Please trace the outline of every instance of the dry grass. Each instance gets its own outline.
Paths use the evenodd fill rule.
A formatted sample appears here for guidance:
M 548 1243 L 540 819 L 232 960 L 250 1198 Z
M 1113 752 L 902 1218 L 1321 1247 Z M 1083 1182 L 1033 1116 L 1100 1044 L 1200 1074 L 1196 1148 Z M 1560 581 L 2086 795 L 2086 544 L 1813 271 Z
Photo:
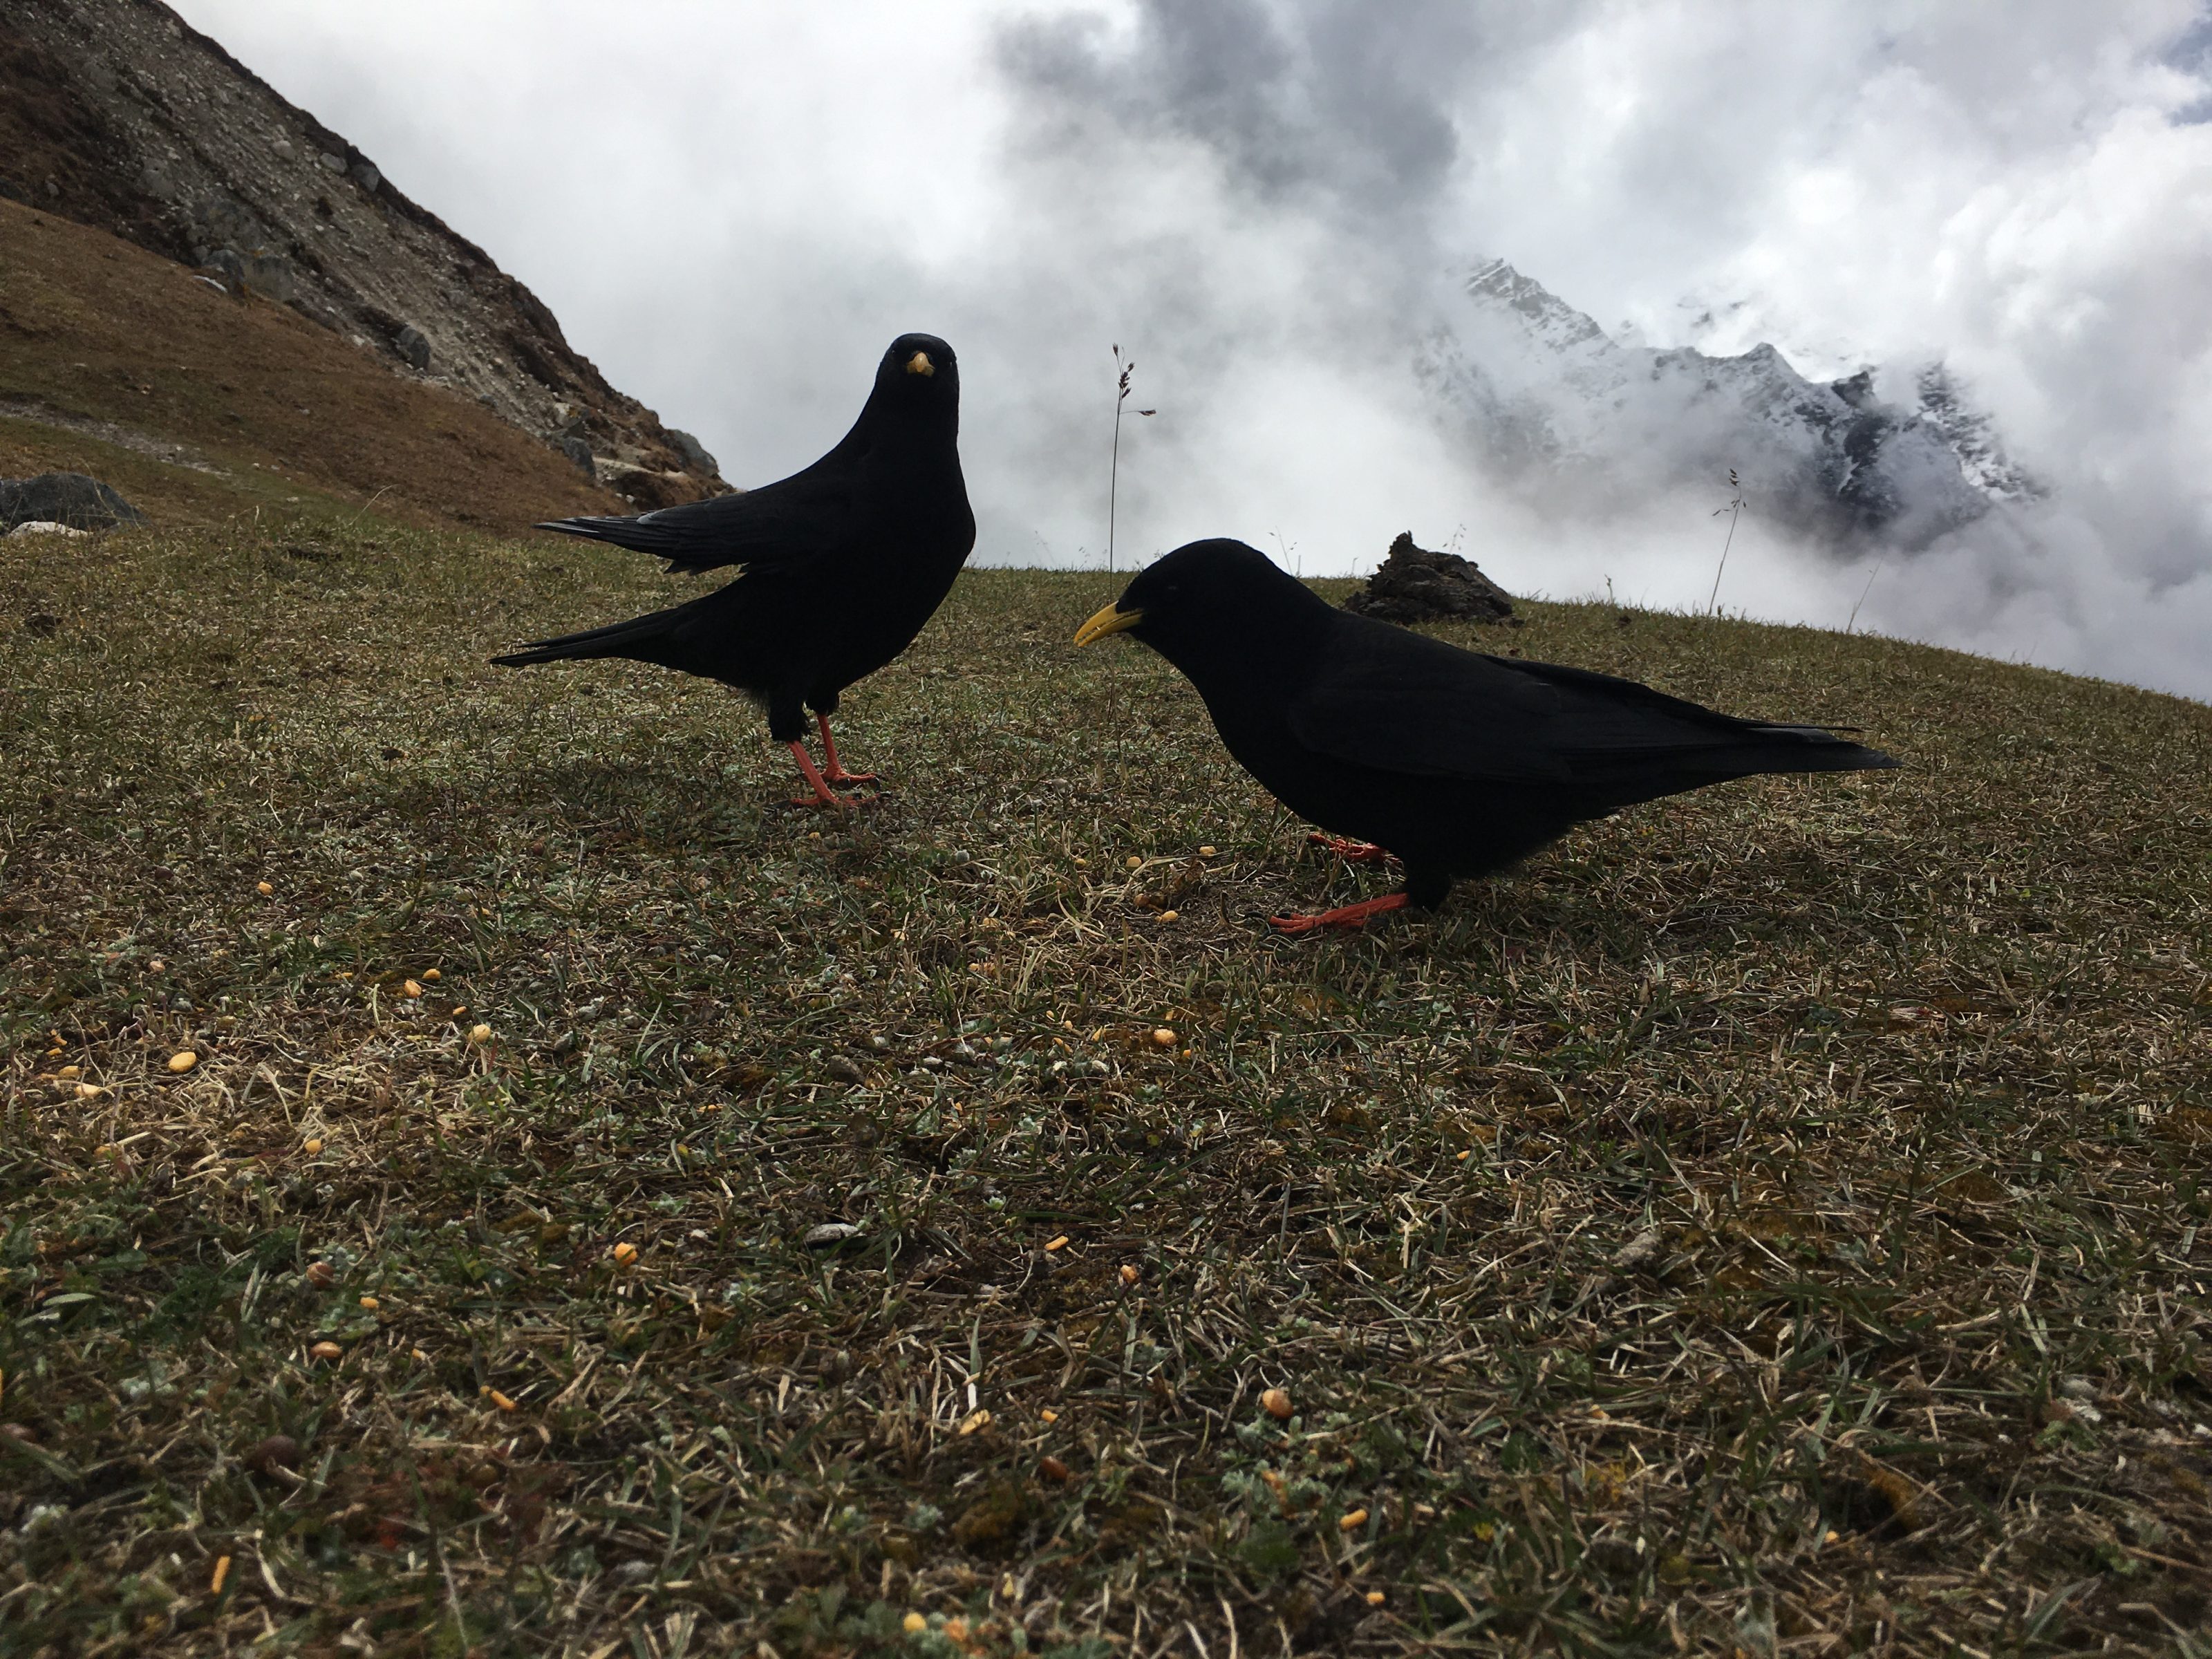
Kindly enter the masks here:
M 2191 703 L 1878 641 L 1559 605 L 1491 643 L 1638 675 L 1745 712 L 1863 720 L 1907 772 L 1732 787 L 1629 813 L 1423 919 L 1317 944 L 1270 941 L 1258 915 L 1356 896 L 1378 878 L 1332 866 L 1221 755 L 1188 690 L 1146 653 L 1065 643 L 1109 587 L 1098 577 L 971 574 L 912 653 L 851 700 L 847 752 L 896 787 L 848 824 L 791 812 L 757 719 L 701 686 L 646 670 L 491 671 L 486 653 L 677 590 L 594 549 L 435 538 L 366 521 L 236 540 L 131 535 L 83 553 L 0 547 L 1 1419 L 0 1650 L 20 1653 L 976 1653 L 1265 1655 L 1279 1651 L 2212 1653 L 2212 1361 L 2205 1352 L 2212 1102 L 2212 711 Z

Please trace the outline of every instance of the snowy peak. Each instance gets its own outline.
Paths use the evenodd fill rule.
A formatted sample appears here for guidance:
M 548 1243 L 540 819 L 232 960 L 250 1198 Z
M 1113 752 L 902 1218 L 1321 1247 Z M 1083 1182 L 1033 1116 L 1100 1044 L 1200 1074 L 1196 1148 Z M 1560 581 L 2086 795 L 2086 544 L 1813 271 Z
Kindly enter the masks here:
M 1910 404 L 1884 400 L 1872 368 L 1827 385 L 1806 380 L 1771 343 L 1731 356 L 1620 343 L 1586 315 L 1500 258 L 1478 265 L 1464 283 L 1470 307 L 1431 348 L 1421 366 L 1424 377 L 1492 461 L 1535 484 L 1570 476 L 1583 497 L 1603 507 L 1668 487 L 1711 482 L 1738 469 L 1758 510 L 1826 539 L 1920 546 L 1987 512 L 1994 502 L 2034 497 L 2041 489 L 2006 457 L 1990 416 L 1976 409 L 1941 362 L 1916 373 Z

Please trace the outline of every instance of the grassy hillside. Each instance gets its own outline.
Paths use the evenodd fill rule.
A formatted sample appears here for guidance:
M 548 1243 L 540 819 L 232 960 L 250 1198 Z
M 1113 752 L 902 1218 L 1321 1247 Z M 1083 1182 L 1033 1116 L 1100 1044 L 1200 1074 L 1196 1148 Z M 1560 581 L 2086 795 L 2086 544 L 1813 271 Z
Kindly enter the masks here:
M 264 510 L 375 503 L 385 516 L 425 526 L 471 526 L 510 530 L 560 513 L 625 511 L 618 499 L 590 483 L 571 461 L 465 397 L 395 373 L 373 354 L 265 300 L 229 295 L 175 264 L 106 233 L 0 198 L 0 477 L 52 470 L 86 471 L 111 483 L 158 523 L 207 526 Z
M 2177 700 L 1875 640 L 1563 605 L 1481 644 L 1629 673 L 1741 712 L 1863 723 L 1905 772 L 1739 785 L 1632 811 L 1419 918 L 1317 943 L 1270 940 L 1257 917 L 1381 889 L 1328 860 L 1223 757 L 1188 688 L 1141 648 L 1066 643 L 1112 586 L 1100 576 L 971 574 L 910 655 L 851 698 L 847 750 L 892 787 L 849 820 L 795 812 L 757 716 L 702 685 L 649 670 L 487 668 L 490 650 L 693 591 L 612 552 L 266 515 L 248 533 L 125 535 L 74 557 L 0 544 L 0 1626 L 10 1651 L 760 1654 L 1403 1650 L 1735 1653 L 2211 1652 L 2212 1279 L 2212 709 Z

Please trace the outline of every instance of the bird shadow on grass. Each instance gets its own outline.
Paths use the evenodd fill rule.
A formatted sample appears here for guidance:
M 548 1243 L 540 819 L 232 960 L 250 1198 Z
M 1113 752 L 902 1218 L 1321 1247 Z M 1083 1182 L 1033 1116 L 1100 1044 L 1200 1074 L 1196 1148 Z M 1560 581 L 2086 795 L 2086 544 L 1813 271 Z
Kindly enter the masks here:
M 1640 963 L 1661 953 L 1680 957 L 1765 947 L 1790 951 L 1818 945 L 1826 933 L 1815 915 L 1805 907 L 1707 897 L 1656 910 L 1647 897 L 1629 904 L 1601 882 L 1571 885 L 1555 875 L 1523 872 L 1460 885 L 1440 909 L 1431 913 L 1407 912 L 1356 930 L 1332 931 L 1329 938 L 1349 947 L 1365 943 L 1383 954 L 1510 966 L 1526 958 L 1565 957 L 1616 965 Z M 1286 949 L 1313 949 L 1312 941 L 1284 939 Z M 1256 923 L 1264 920 L 1262 911 L 1247 905 L 1239 911 Z

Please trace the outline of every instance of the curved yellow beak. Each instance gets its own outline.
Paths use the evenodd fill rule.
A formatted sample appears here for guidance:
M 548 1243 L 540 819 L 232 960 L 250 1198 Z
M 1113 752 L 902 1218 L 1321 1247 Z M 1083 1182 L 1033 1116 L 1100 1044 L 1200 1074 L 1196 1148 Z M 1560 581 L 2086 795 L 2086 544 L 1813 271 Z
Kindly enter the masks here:
M 1091 617 L 1078 630 L 1073 640 L 1074 646 L 1083 647 L 1105 636 L 1131 629 L 1141 622 L 1145 614 L 1141 609 L 1121 611 L 1115 605 L 1109 605 Z
M 926 351 L 917 350 L 905 364 L 905 369 L 908 374 L 932 376 L 934 373 L 934 366 Z

